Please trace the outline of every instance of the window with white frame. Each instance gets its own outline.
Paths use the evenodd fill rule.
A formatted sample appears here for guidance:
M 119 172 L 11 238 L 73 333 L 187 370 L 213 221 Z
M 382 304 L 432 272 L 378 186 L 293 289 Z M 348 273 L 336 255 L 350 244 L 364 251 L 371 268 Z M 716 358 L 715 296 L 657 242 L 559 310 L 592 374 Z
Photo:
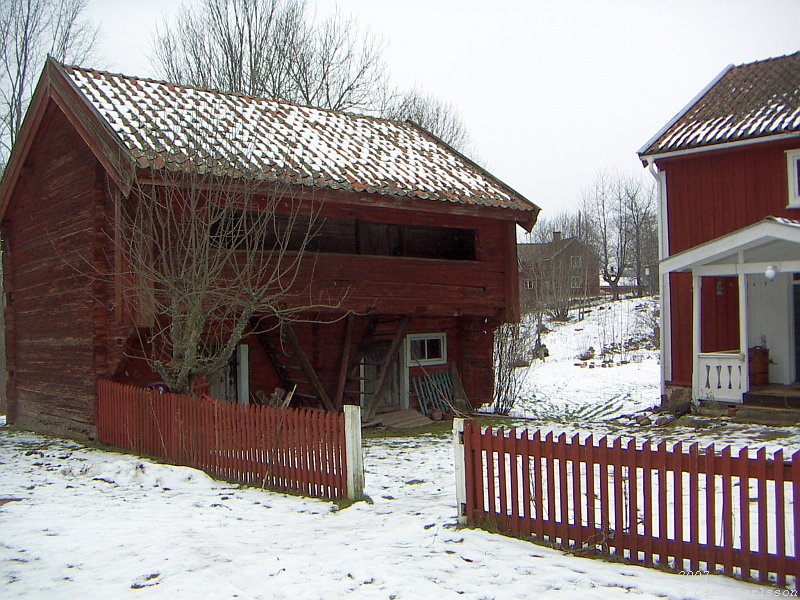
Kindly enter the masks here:
M 788 188 L 788 206 L 796 208 L 800 208 L 800 149 L 787 151 L 787 166 Z
M 574 268 L 578 268 L 582 267 L 582 257 L 579 255 L 575 255 L 571 256 L 571 267 Z
M 409 366 L 446 364 L 447 360 L 447 346 L 446 333 L 436 333 L 412 334 L 407 336 L 408 359 Z
M 524 289 L 527 290 L 533 290 L 534 288 L 534 283 L 532 279 L 525 279 L 524 282 Z
M 573 276 L 572 278 L 571 276 L 571 289 L 580 289 L 582 286 L 582 281 L 581 277 L 577 276 Z

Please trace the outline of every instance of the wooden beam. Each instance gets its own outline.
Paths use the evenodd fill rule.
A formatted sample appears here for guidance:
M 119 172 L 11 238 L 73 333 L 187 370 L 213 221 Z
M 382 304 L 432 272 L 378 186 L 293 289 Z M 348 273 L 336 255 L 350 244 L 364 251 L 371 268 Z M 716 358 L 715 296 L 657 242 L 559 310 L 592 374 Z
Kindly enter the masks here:
M 294 384 L 289 378 L 285 367 L 278 357 L 278 351 L 264 331 L 256 333 L 256 338 L 266 352 L 276 374 L 280 380 L 284 389 L 289 392 Z M 251 327 L 256 332 L 259 320 L 256 317 L 251 320 Z
M 345 329 L 344 343 L 342 353 L 336 394 L 334 400 L 334 405 L 337 410 L 342 407 L 344 391 L 346 384 L 350 351 L 352 343 L 353 331 L 353 316 L 351 312 L 347 317 Z
M 335 408 L 307 356 L 300 345 L 295 333 L 290 323 L 285 321 L 282 326 L 287 336 L 287 340 L 300 363 L 303 371 L 314 388 L 327 411 L 334 411 Z
M 378 401 L 384 390 L 388 380 L 387 376 L 391 365 L 399 350 L 401 343 L 404 338 L 410 322 L 410 317 L 406 315 L 401 321 L 397 331 L 385 356 L 382 362 L 372 395 L 365 407 L 365 421 L 371 420 L 374 416 Z

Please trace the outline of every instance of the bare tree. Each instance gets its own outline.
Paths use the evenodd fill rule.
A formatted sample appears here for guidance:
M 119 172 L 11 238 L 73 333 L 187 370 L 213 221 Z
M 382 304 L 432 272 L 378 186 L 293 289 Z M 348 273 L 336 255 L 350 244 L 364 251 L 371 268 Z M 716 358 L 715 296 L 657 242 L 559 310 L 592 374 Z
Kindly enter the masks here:
M 147 179 L 136 184 L 130 198 L 120 202 L 117 212 L 120 233 L 117 243 L 124 268 L 123 302 L 134 311 L 135 322 L 140 323 L 141 356 L 173 391 L 188 392 L 195 378 L 212 375 L 224 367 L 254 321 L 270 316 L 275 324 L 296 318 L 302 311 L 322 306 L 311 298 L 310 281 L 299 276 L 308 245 L 317 230 L 317 209 L 293 197 L 277 185 L 257 191 L 244 174 L 235 177 L 171 171 L 168 166 L 154 171 Z
M 397 95 L 387 101 L 387 105 L 381 112 L 384 117 L 402 121 L 409 120 L 430 132 L 453 148 L 463 153 L 470 151 L 470 138 L 466 128 L 456 108 L 451 104 L 437 99 L 416 89 Z
M 360 32 L 354 19 L 335 14 L 321 21 L 309 16 L 304 0 L 201 0 L 198 6 L 183 5 L 174 22 L 163 21 L 154 38 L 152 60 L 160 75 L 171 81 L 193 86 L 211 88 L 338 110 L 376 111 L 385 96 L 386 74 L 380 42 L 369 32 Z
M 563 261 L 557 260 L 550 256 L 539 255 L 534 260 L 524 263 L 521 276 L 534 282 L 532 293 L 529 302 L 524 303 L 523 309 L 534 314 L 545 315 L 556 321 L 566 321 L 569 317 L 569 312 L 578 291 L 572 287 L 572 273 Z
M 2 122 L 2 133 L 0 137 L 0 157 L 5 164 L 21 125 L 35 85 L 35 80 L 48 53 L 61 62 L 82 62 L 93 53 L 98 37 L 99 29 L 83 16 L 89 0 L 0 0 L 0 107 L 0 118 Z
M 594 247 L 599 259 L 600 277 L 610 285 L 614 301 L 619 299 L 619 286 L 630 260 L 630 231 L 627 212 L 627 199 L 632 192 L 631 187 L 635 187 L 635 183 L 632 179 L 602 171 L 597 173 L 592 183 L 582 194 L 582 207 L 587 220 L 587 242 Z
M 647 269 L 658 263 L 658 245 L 656 196 L 653 184 L 644 185 L 641 181 L 631 180 L 625 188 L 626 216 L 631 248 L 630 255 L 630 262 L 636 282 L 636 295 L 642 297 L 650 286 L 647 275 Z
M 532 328 L 526 323 L 506 323 L 499 326 L 494 333 L 494 340 L 493 359 L 495 368 L 494 399 L 492 410 L 495 414 L 508 415 L 513 408 L 521 392 L 529 371 L 523 364 L 527 366 L 527 358 L 532 350 Z
M 525 241 L 528 243 L 546 243 L 551 241 L 554 232 L 559 232 L 564 239 L 576 238 L 584 242 L 588 236 L 586 228 L 586 220 L 581 211 L 572 212 L 570 211 L 563 211 L 554 215 L 546 216 L 541 216 L 537 221 L 536 225 L 530 233 L 525 234 Z

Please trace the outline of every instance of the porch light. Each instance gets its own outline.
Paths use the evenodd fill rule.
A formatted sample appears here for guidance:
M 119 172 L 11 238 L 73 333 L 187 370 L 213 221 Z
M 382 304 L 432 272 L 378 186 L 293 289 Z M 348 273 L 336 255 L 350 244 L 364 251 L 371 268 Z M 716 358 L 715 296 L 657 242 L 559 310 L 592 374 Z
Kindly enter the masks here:
M 778 272 L 778 267 L 775 265 L 770 265 L 766 268 L 765 273 L 765 277 L 770 281 L 774 280 Z

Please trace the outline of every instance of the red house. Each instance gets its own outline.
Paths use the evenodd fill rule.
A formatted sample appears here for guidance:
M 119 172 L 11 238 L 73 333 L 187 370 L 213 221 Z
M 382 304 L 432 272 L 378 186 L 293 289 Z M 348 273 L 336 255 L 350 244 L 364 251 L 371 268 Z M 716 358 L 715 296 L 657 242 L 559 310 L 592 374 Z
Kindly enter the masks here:
M 784 398 L 788 388 L 800 378 L 800 107 L 800 53 L 726 68 L 638 152 L 641 159 L 658 180 L 660 200 L 660 268 L 662 303 L 662 367 L 664 388 L 691 387 L 694 400 L 742 403 L 767 390 L 768 384 Z
M 96 382 L 104 377 L 144 385 L 158 382 L 131 350 L 150 325 L 145 314 L 131 317 L 119 288 L 121 276 L 93 277 L 92 272 L 110 274 L 118 262 L 115 210 L 135 199 L 137 181 L 153 179 L 164 165 L 183 175 L 240 163 L 259 180 L 279 181 L 297 199 L 321 206 L 317 249 L 305 258 L 300 274 L 317 294 L 348 289 L 343 301 L 334 308 L 322 308 L 268 334 L 248 336 L 236 349 L 227 368 L 210 384 L 213 395 L 244 403 L 264 400 L 277 388 L 296 389 L 293 402 L 336 410 L 344 404 L 364 404 L 369 412 L 417 406 L 412 379 L 442 371 L 458 372 L 468 400 L 475 406 L 492 399 L 492 330 L 501 322 L 518 320 L 519 306 L 515 227 L 531 229 L 539 208 L 417 125 L 323 110 L 66 66 L 48 59 L 0 186 L 0 214 L 3 241 L 8 379 L 6 393 L 9 422 L 21 428 L 84 437 L 94 435 Z M 202 138 L 213 151 L 205 155 L 185 153 L 184 139 Z
M 519 243 L 517 251 L 519 256 L 521 305 L 523 311 L 548 310 L 557 314 L 566 312 L 575 299 L 600 295 L 599 270 L 597 255 L 590 246 L 576 237 L 562 238 L 561 232 L 554 231 L 551 241 L 542 243 Z

